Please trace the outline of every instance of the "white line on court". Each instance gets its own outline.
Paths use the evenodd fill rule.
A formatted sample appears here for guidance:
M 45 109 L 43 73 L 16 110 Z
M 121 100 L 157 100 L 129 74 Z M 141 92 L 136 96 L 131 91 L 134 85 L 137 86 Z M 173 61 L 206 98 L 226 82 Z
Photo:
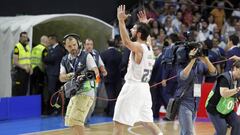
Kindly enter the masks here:
M 66 128 L 62 128 L 50 130 L 35 132 L 20 134 L 21 135 L 37 135 L 43 133 L 51 132 L 55 131 L 59 131 L 63 130 L 68 129 L 67 126 Z M 105 124 L 109 124 L 113 122 L 101 122 L 103 123 L 90 124 L 90 126 L 96 126 Z

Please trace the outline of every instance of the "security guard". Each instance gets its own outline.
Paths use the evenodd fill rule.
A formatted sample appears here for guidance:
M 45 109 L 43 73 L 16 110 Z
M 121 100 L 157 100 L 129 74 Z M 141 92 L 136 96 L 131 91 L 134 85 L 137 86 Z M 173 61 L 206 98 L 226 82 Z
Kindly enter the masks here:
M 46 48 L 48 44 L 48 37 L 44 35 L 40 38 L 40 44 L 36 45 L 32 50 L 31 59 L 31 64 L 33 72 L 33 74 L 31 76 L 31 94 L 42 94 L 44 87 L 44 74 L 45 70 L 43 61 L 42 60 L 43 56 L 44 58 L 44 53 L 42 53 L 47 51 Z
M 12 96 L 24 96 L 27 94 L 29 77 L 30 77 L 30 74 L 32 74 L 31 61 L 30 62 L 31 52 L 30 47 L 28 43 L 28 37 L 27 32 L 21 32 L 20 34 L 20 38 L 19 42 L 15 45 L 13 56 L 13 64 L 11 72 L 12 76 Z
M 233 64 L 233 66 L 232 70 L 221 74 L 217 79 L 217 80 L 213 89 L 209 94 L 208 97 L 206 104 L 206 108 L 208 113 L 208 115 L 212 122 L 216 131 L 215 135 L 226 135 L 227 131 L 227 127 L 228 123 L 232 128 L 231 131 L 231 135 L 239 135 L 240 133 L 240 120 L 236 113 L 233 109 L 234 109 L 235 102 L 237 101 L 237 97 L 239 97 L 239 84 L 236 85 L 236 81 L 240 79 L 240 61 L 238 61 Z

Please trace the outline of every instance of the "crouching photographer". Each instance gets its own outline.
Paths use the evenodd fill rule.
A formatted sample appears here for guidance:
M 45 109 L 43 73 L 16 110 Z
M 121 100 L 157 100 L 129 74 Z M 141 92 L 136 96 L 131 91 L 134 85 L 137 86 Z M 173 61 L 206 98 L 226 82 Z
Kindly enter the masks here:
M 69 34 L 64 37 L 64 45 L 69 54 L 68 54 L 62 58 L 60 69 L 60 74 L 59 78 L 61 82 L 67 82 L 63 87 L 65 94 L 65 96 L 70 98 L 67 108 L 65 119 L 65 126 L 69 126 L 71 130 L 71 134 L 78 135 L 84 135 L 84 122 L 89 111 L 93 103 L 95 96 L 95 91 L 94 93 L 95 85 L 95 77 L 99 75 L 98 69 L 92 56 L 86 52 L 82 51 L 82 45 L 79 36 L 75 34 Z
M 240 76 L 240 61 L 236 61 L 233 65 L 231 70 L 221 74 L 218 77 L 213 88 L 209 94 L 206 103 L 206 107 L 208 114 L 208 116 L 213 124 L 215 129 L 215 135 L 226 135 L 227 133 L 227 129 L 228 125 L 231 126 L 231 135 L 239 135 L 240 133 L 240 120 L 238 116 L 234 110 L 234 106 L 237 101 L 238 101 L 240 94 L 240 82 L 239 84 Z
M 208 74 L 215 75 L 217 74 L 216 70 L 212 63 L 209 60 L 207 56 L 208 55 L 204 53 L 204 48 L 202 44 L 196 43 L 184 43 L 186 44 L 179 45 L 179 46 L 176 51 L 177 72 L 177 76 L 178 86 L 174 98 L 178 103 L 177 108 L 172 108 L 176 110 L 176 114 L 178 115 L 178 119 L 180 124 L 180 135 L 193 135 L 194 133 L 194 127 L 193 127 L 199 102 L 199 98 L 201 97 L 201 85 L 204 79 L 204 76 Z M 170 105 L 172 99 L 170 99 L 169 103 Z M 169 105 L 167 110 L 169 111 Z M 169 112 L 167 112 L 168 116 Z

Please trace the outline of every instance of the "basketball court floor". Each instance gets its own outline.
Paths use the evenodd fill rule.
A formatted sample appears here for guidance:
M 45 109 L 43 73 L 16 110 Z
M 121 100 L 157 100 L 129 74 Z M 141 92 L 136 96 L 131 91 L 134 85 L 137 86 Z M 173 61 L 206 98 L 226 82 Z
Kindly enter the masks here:
M 18 134 L 27 135 L 69 135 L 71 134 L 69 129 L 65 127 L 63 121 L 62 117 L 58 116 L 60 117 L 51 117 L 33 118 L 14 120 L 0 121 L 0 135 L 14 135 Z M 112 131 L 113 127 L 112 118 L 108 117 L 99 116 L 95 116 L 91 118 L 90 123 L 90 127 L 85 129 L 86 133 L 86 135 L 112 135 Z M 214 130 L 212 124 L 206 119 L 198 119 L 196 123 L 195 124 L 196 135 L 212 135 L 214 134 Z M 179 135 L 179 124 L 177 121 L 171 122 L 165 121 L 159 120 L 161 121 L 156 121 L 157 124 L 160 128 L 163 131 L 164 135 Z M 150 135 L 150 132 L 138 123 L 134 125 L 136 126 L 130 127 L 126 127 L 125 132 L 126 135 Z M 229 131 L 228 134 L 229 135 Z

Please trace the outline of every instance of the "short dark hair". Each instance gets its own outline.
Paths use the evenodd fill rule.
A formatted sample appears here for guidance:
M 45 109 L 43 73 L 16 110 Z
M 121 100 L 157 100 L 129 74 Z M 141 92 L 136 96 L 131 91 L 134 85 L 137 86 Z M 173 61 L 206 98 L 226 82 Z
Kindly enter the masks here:
M 239 37 L 234 34 L 230 36 L 229 35 L 229 40 L 233 42 L 233 45 L 237 45 L 239 42 Z
M 21 36 L 28 33 L 24 31 L 25 32 L 21 32 L 20 35 L 20 37 L 23 37 Z
M 107 41 L 107 42 L 110 48 L 111 47 L 115 47 L 116 46 L 115 43 L 114 39 L 110 39 L 108 40 Z
M 169 37 L 172 41 L 174 43 L 178 41 L 180 41 L 179 36 L 175 33 L 173 33 L 169 35 Z
M 50 34 L 49 36 L 48 34 L 48 37 L 56 41 L 57 43 L 58 41 L 58 36 L 54 34 Z
M 87 40 L 89 41 L 92 41 L 93 43 L 93 39 L 89 38 L 86 38 L 84 42 L 85 45 Z
M 137 24 L 137 32 L 140 32 L 141 34 L 141 35 L 140 39 L 144 41 L 146 41 L 148 36 L 149 36 L 150 32 L 150 29 L 148 25 L 144 23 L 140 22 L 138 23 Z

